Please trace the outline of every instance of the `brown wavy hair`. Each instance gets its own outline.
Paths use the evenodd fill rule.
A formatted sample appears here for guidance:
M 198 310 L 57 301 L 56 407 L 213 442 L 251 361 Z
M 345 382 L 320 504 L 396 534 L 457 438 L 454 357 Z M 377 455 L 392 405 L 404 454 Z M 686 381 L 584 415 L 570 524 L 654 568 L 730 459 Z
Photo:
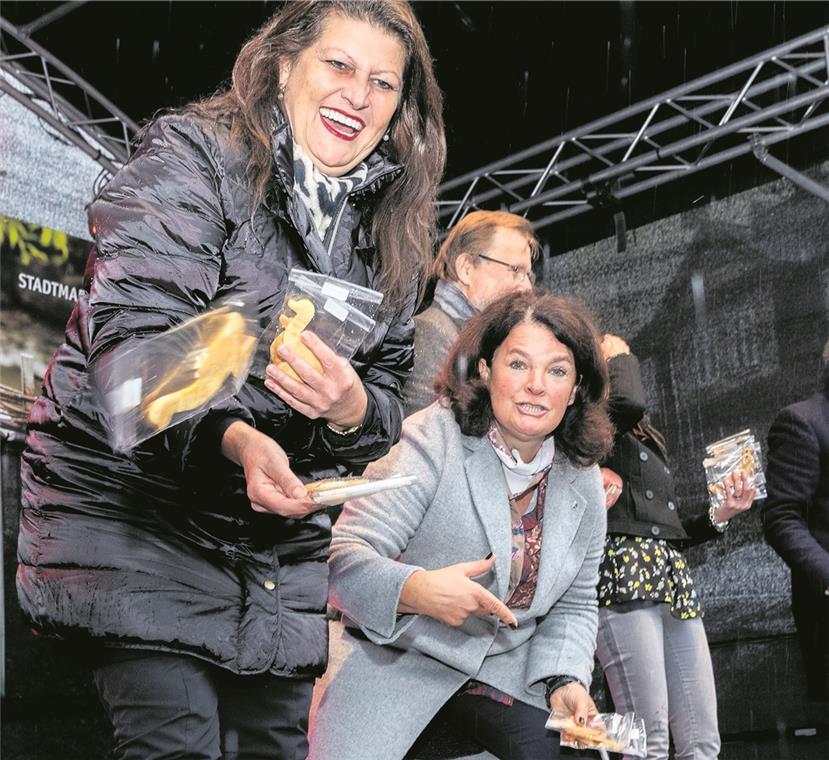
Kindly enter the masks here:
M 589 466 L 602 460 L 612 448 L 614 430 L 607 411 L 608 370 L 600 348 L 600 337 L 591 314 L 583 303 L 572 298 L 536 291 L 508 294 L 498 299 L 466 323 L 435 384 L 435 390 L 451 408 L 463 434 L 479 437 L 485 435 L 494 419 L 489 391 L 479 374 L 479 359 L 491 365 L 494 354 L 516 325 L 525 322 L 536 323 L 547 327 L 557 339 L 572 351 L 579 380 L 574 403 L 568 407 L 555 433 L 556 446 L 575 464 Z
M 373 240 L 380 257 L 381 284 L 388 305 L 402 302 L 417 277 L 423 290 L 433 258 L 436 230 L 435 204 L 437 185 L 444 171 L 446 153 L 442 95 L 435 79 L 430 52 L 421 27 L 409 3 L 404 0 L 297 0 L 288 3 L 263 25 L 242 48 L 234 64 L 230 89 L 192 106 L 196 111 L 213 118 L 231 117 L 232 136 L 249 150 L 247 171 L 256 204 L 263 202 L 272 173 L 271 136 L 274 109 L 278 103 L 280 62 L 292 62 L 321 36 L 325 20 L 333 13 L 372 24 L 400 40 L 406 52 L 400 105 L 392 120 L 388 140 L 382 149 L 403 166 L 403 171 L 384 192 L 372 215 Z

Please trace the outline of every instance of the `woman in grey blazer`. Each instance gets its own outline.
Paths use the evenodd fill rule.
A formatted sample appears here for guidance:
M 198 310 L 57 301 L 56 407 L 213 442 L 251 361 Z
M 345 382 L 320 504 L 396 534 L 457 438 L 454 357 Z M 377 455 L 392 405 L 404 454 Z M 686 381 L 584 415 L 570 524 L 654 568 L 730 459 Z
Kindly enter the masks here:
M 438 711 L 448 711 L 453 722 L 499 758 L 557 758 L 559 737 L 543 728 L 551 706 L 584 722 L 597 710 L 589 695 L 597 625 L 596 584 L 605 531 L 604 493 L 597 464 L 611 445 L 612 429 L 606 410 L 607 372 L 591 317 L 580 303 L 540 292 L 504 296 L 467 323 L 443 371 L 440 400 L 405 421 L 402 440 L 382 459 L 369 466 L 366 475 L 380 478 L 404 472 L 418 476 L 413 487 L 348 501 L 334 531 L 330 561 L 330 603 L 342 612 L 347 625 L 333 627 L 329 671 L 318 685 L 310 738 L 313 760 L 394 760 L 402 757 Z

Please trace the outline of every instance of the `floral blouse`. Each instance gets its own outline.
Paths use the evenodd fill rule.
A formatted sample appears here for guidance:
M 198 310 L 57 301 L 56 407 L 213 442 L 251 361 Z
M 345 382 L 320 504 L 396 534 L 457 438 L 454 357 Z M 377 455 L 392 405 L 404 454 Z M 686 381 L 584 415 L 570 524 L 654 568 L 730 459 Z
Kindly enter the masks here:
M 624 535 L 608 535 L 605 540 L 605 553 L 599 569 L 598 597 L 600 607 L 635 600 L 649 600 L 670 605 L 672 615 L 681 620 L 702 617 L 703 613 L 686 561 L 682 554 L 666 540 Z

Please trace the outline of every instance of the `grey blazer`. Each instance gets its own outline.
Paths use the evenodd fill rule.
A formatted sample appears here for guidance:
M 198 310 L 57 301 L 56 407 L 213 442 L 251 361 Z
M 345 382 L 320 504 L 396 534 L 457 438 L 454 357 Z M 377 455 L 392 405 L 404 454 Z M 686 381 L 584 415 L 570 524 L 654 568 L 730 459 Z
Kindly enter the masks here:
M 486 557 L 492 551 L 496 557 L 495 570 L 477 580 L 504 601 L 508 593 L 511 529 L 506 487 L 500 463 L 487 439 L 462 435 L 451 411 L 435 403 L 404 421 L 403 437 L 387 456 L 369 466 L 367 476 L 417 475 L 416 485 L 348 502 L 334 529 L 330 560 L 330 602 L 342 611 L 353 628 L 332 628 L 329 669 L 317 686 L 311 724 L 310 759 L 391 760 L 401 757 L 445 702 L 470 678 L 478 679 L 532 705 L 545 709 L 544 680 L 558 674 L 572 675 L 588 685 L 591 679 L 597 624 L 596 585 L 606 526 L 603 491 L 598 467 L 579 468 L 557 453 L 547 489 L 537 587 L 530 609 L 514 610 L 520 625 L 514 630 L 493 618 L 471 617 L 461 627 L 452 627 L 426 615 L 397 615 L 401 587 L 413 572 Z

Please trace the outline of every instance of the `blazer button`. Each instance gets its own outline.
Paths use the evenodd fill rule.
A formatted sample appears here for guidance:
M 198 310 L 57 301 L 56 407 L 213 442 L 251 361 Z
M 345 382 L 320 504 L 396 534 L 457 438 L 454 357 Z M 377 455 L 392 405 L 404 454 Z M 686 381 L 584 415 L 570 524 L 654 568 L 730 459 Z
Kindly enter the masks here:
M 664 470 L 665 474 L 670 475 L 670 469 L 666 466 L 664 466 Z
M 640 451 L 639 456 L 640 460 L 644 462 L 648 460 L 649 458 L 648 453 L 644 451 Z
M 675 509 L 675 505 L 673 501 L 668 501 L 667 506 L 669 510 L 674 511 Z
M 661 533 L 660 528 L 657 526 L 652 526 L 650 530 L 652 535 L 657 536 Z
M 272 580 L 268 579 L 264 581 L 263 585 L 265 589 L 269 591 L 273 591 L 276 587 L 276 583 Z
M 649 489 L 645 490 L 645 495 L 648 500 L 653 499 L 654 495 L 653 491 Z

